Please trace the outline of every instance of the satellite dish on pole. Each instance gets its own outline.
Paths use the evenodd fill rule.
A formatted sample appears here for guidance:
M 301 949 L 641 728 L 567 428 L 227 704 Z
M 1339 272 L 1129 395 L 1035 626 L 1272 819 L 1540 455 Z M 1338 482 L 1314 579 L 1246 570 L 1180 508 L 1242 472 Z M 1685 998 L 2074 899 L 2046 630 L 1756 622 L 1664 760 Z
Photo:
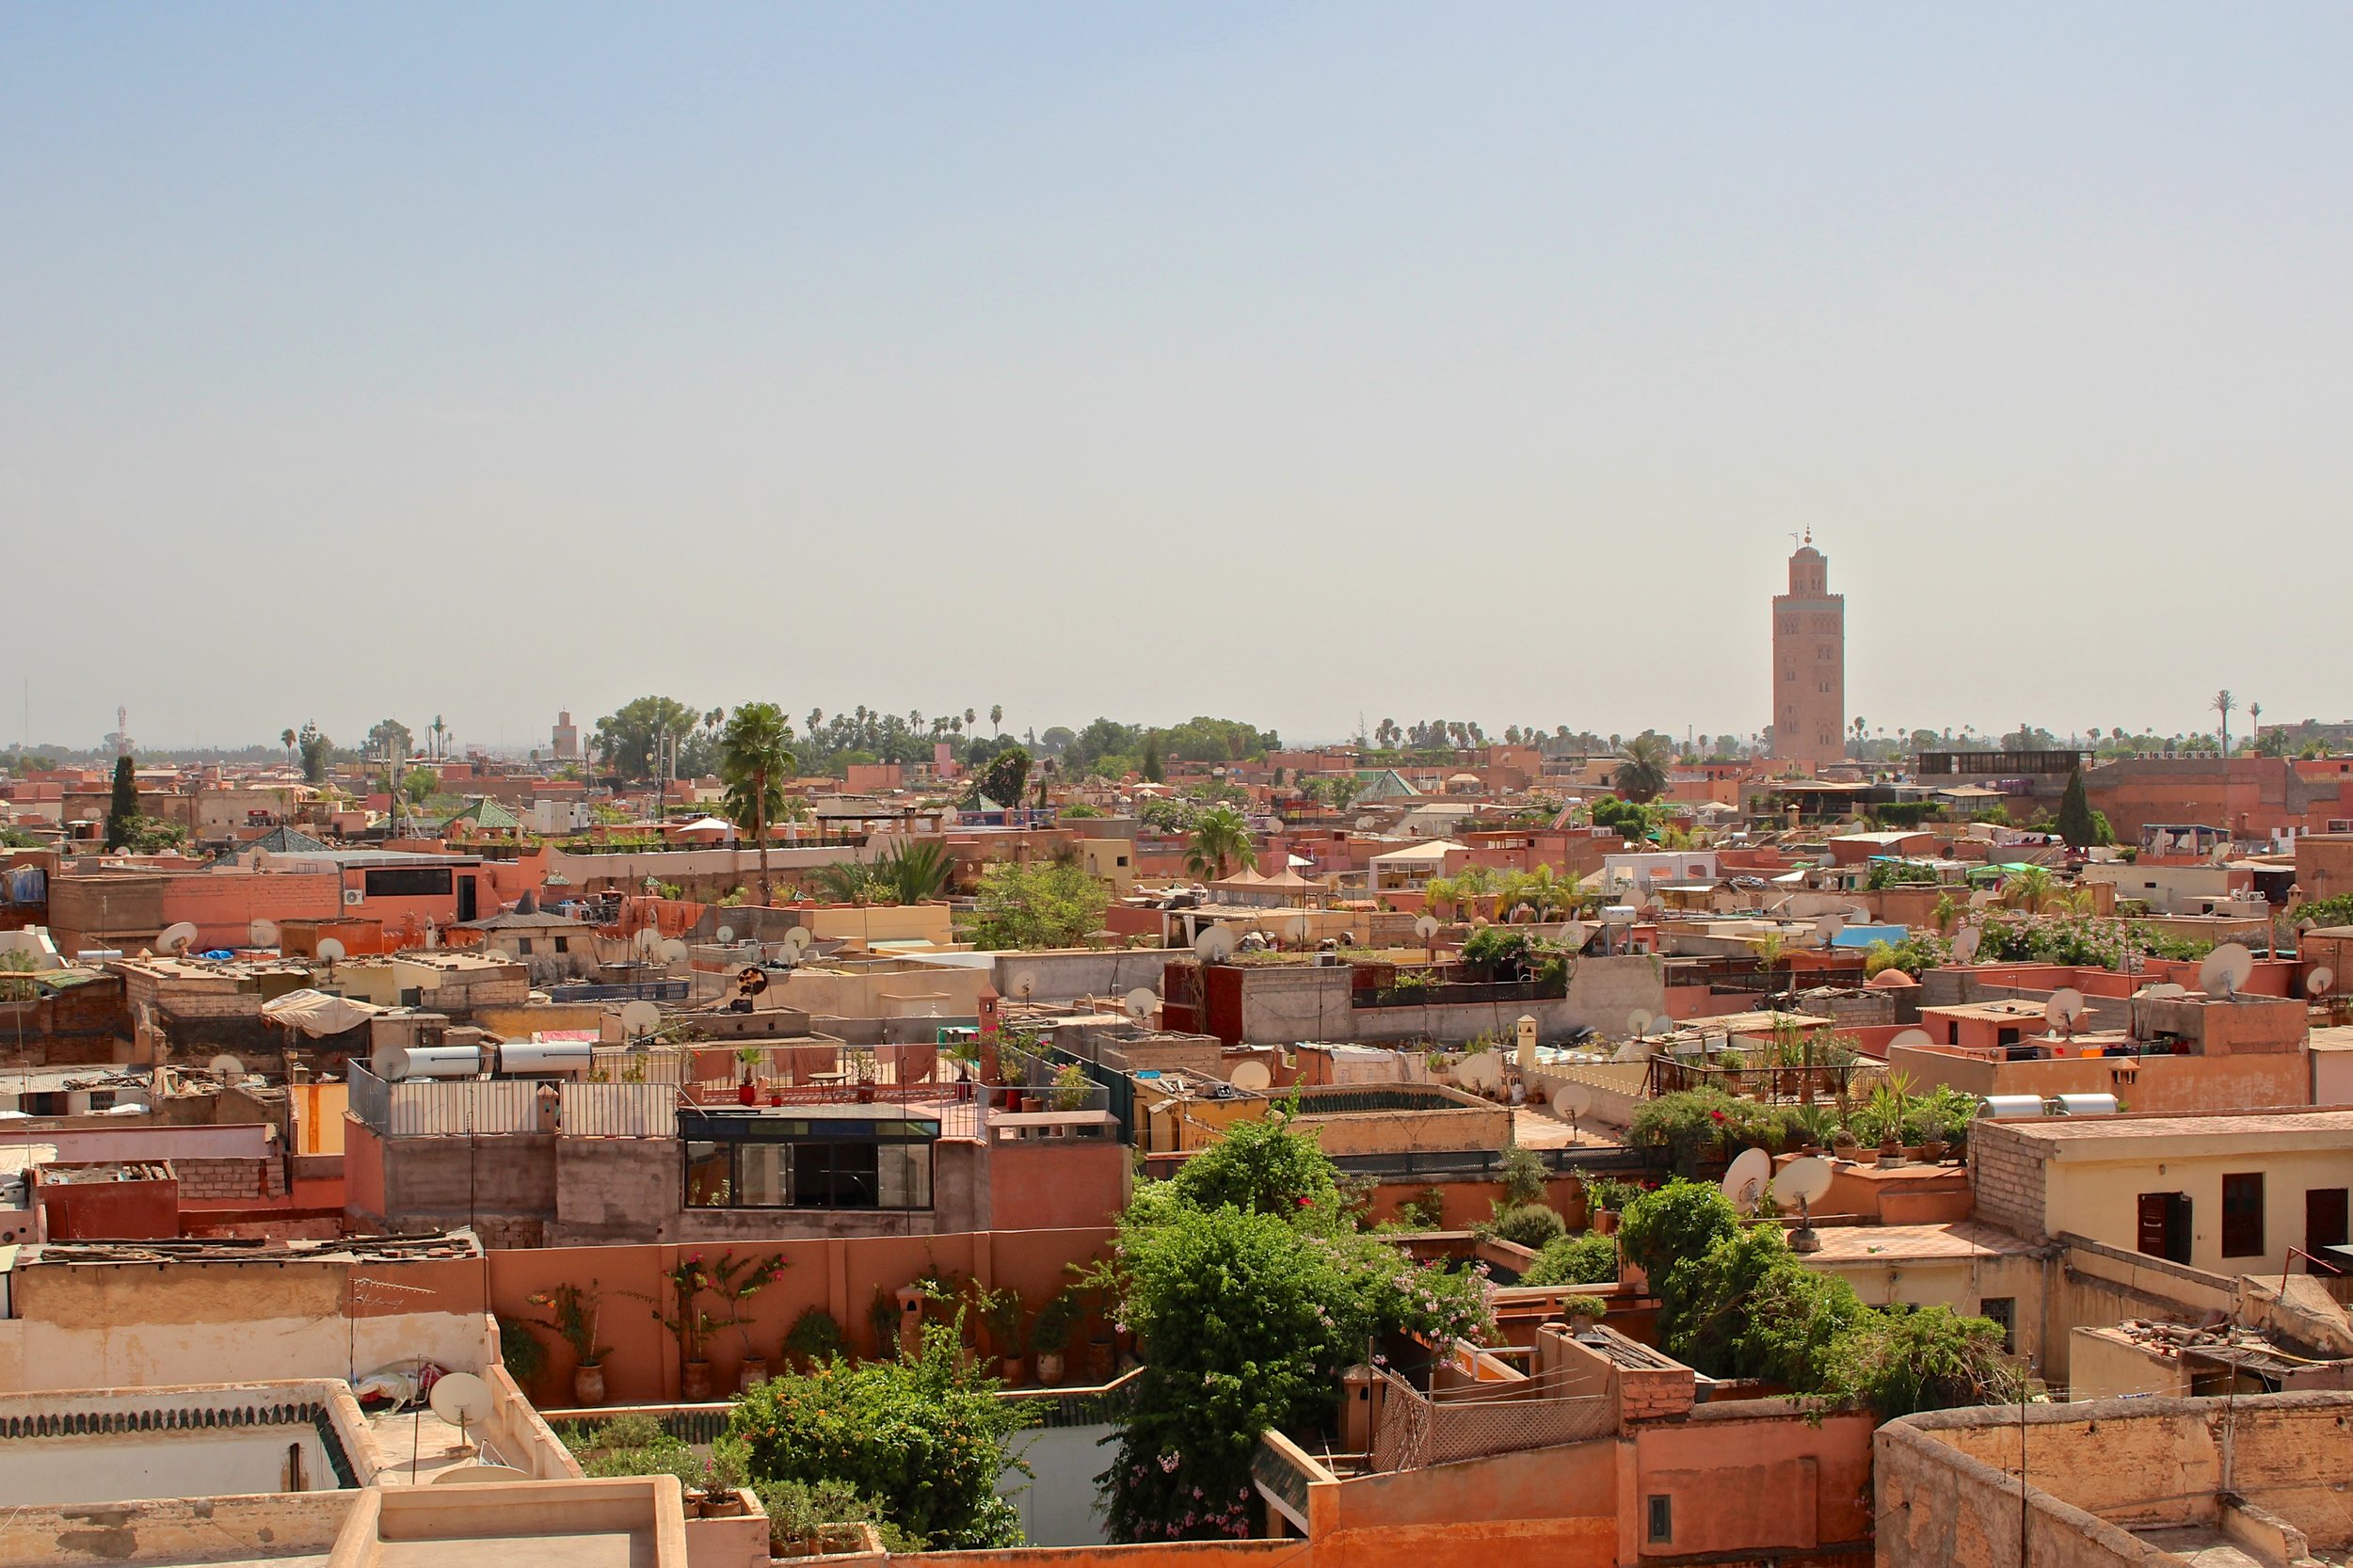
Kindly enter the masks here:
M 1138 987 L 1128 992 L 1124 1000 L 1124 1009 L 1131 1018 L 1140 1023 L 1145 1021 L 1150 1016 L 1158 1001 L 1157 995 L 1147 987 Z
M 1008 975 L 1008 993 L 1025 1002 L 1032 998 L 1037 987 L 1037 978 L 1032 971 L 1026 969 L 1016 969 Z
M 184 952 L 198 937 L 198 929 L 193 923 L 182 921 L 168 926 L 157 936 L 153 950 L 156 953 L 166 955 Z
M 1891 1049 L 1900 1047 L 1909 1048 L 1930 1048 L 1937 1043 L 1928 1031 L 1916 1027 L 1904 1030 L 1887 1042 L 1887 1048 Z
M 1424 914 L 1417 919 L 1414 923 L 1415 934 L 1426 943 L 1436 936 L 1441 928 L 1441 922 L 1433 916 Z
M 786 933 L 781 945 L 797 957 L 807 950 L 811 941 L 811 935 L 808 927 L 794 926 Z
M 1978 949 L 1983 935 L 1978 927 L 1973 925 L 1963 927 L 1955 936 L 1952 945 L 1952 955 L 1955 962 L 1963 965 L 1970 964 Z
M 2044 1015 L 2054 1032 L 2062 1033 L 2072 1040 L 2075 1025 L 2085 1013 L 2087 1005 L 2084 994 L 2073 987 L 2060 987 L 2045 1002 Z
M 1212 926 L 1201 931 L 1193 943 L 1193 951 L 1204 963 L 1213 964 L 1222 962 L 1232 955 L 1236 943 L 1236 938 L 1227 927 Z
M 664 942 L 658 928 L 648 926 L 638 931 L 632 939 L 632 945 L 639 954 L 649 957 L 658 954 Z
M 224 1082 L 244 1078 L 247 1074 L 246 1066 L 239 1058 L 232 1054 L 224 1053 L 213 1057 L 207 1064 L 209 1070 L 220 1076 Z
M 338 938 L 328 937 L 316 942 L 315 955 L 330 966 L 347 955 L 344 946 Z
M 490 1390 L 481 1378 L 466 1372 L 444 1373 L 434 1384 L 428 1402 L 435 1415 L 459 1431 L 459 1443 L 448 1452 L 469 1455 L 476 1450 L 466 1435 L 470 1427 L 482 1423 L 491 1413 Z
M 2333 984 L 2334 977 L 2332 970 L 2326 966 L 2314 968 L 2307 976 L 2306 988 L 2308 996 L 2317 997 L 2327 994 Z
M 625 1036 L 634 1038 L 648 1034 L 659 1029 L 661 1020 L 659 1009 L 651 1001 L 636 1000 L 625 1004 L 620 1011 L 619 1018 Z
M 688 957 L 689 950 L 687 944 L 681 940 L 673 938 L 662 942 L 659 947 L 659 954 L 666 962 L 673 964 L 684 961 Z
M 1800 1226 L 1789 1238 L 1793 1252 L 1805 1253 L 1818 1251 L 1821 1243 L 1810 1224 L 1810 1206 L 1827 1193 L 1835 1176 L 1832 1164 L 1819 1157 L 1802 1157 L 1788 1163 L 1772 1184 L 1776 1204 L 1796 1206 L 1800 1213 Z
M 1638 1039 L 1647 1035 L 1652 1025 L 1652 1016 L 1645 1009 L 1636 1008 L 1629 1013 L 1627 1022 L 1630 1033 Z
M 714 939 L 718 945 L 731 945 L 735 938 L 735 933 L 732 927 L 728 925 L 721 925 L 715 931 Z
M 1264 1063 L 1253 1059 L 1241 1062 L 1235 1066 L 1229 1080 L 1237 1088 L 1255 1091 L 1263 1090 L 1271 1086 L 1271 1072 Z
M 1764 1149 L 1753 1147 L 1743 1151 L 1732 1161 L 1721 1185 L 1725 1196 L 1741 1214 L 1753 1214 L 1761 1205 L 1772 1179 L 1772 1160 Z
M 1579 1119 L 1592 1109 L 1592 1090 L 1582 1082 L 1569 1081 L 1561 1084 L 1555 1093 L 1554 1103 L 1557 1109 L 1566 1111 L 1572 1123 L 1573 1135 L 1577 1131 Z
M 2231 1000 L 2244 987 L 2252 972 L 2254 961 L 2251 952 L 2242 944 L 2233 942 L 2217 945 L 2201 963 L 2199 971 L 2199 987 L 2210 997 L 2226 1000 Z
M 2143 995 L 2153 1000 L 2175 1000 L 2188 995 L 2187 988 L 2178 983 L 2167 982 L 2149 986 Z
M 258 948 L 273 948 L 278 946 L 280 940 L 280 932 L 277 922 L 264 919 L 257 919 L 249 923 L 248 936 L 251 945 Z

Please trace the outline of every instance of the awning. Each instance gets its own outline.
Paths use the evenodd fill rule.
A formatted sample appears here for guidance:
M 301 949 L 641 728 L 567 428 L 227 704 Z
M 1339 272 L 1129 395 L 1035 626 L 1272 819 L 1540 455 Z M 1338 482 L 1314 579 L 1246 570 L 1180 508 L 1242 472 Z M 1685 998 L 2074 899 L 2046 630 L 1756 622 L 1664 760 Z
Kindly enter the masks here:
M 261 1016 L 270 1022 L 288 1026 L 314 1038 L 342 1033 L 388 1010 L 374 1004 L 307 988 L 289 992 L 262 1005 Z

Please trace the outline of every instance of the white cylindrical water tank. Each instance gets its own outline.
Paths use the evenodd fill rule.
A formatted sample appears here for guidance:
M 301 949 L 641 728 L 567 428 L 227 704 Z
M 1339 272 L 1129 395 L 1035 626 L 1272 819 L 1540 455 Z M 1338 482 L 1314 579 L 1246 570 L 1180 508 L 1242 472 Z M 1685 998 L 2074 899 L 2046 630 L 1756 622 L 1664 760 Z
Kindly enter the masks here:
M 1979 1118 L 1996 1120 L 2040 1118 L 2047 1114 L 2045 1104 L 2039 1096 L 2030 1095 L 2000 1095 L 1981 1096 L 1977 1113 Z
M 507 1076 L 584 1076 L 589 1071 L 594 1057 L 591 1041 L 519 1041 L 497 1045 L 497 1071 Z
M 423 1079 L 458 1079 L 478 1076 L 483 1070 L 482 1054 L 478 1047 L 471 1045 L 412 1046 L 391 1055 L 392 1081 Z
M 2051 1114 L 2065 1116 L 2113 1115 L 2118 1113 L 2118 1100 L 2116 1095 L 2105 1093 L 2075 1093 L 2054 1096 L 2050 1102 Z

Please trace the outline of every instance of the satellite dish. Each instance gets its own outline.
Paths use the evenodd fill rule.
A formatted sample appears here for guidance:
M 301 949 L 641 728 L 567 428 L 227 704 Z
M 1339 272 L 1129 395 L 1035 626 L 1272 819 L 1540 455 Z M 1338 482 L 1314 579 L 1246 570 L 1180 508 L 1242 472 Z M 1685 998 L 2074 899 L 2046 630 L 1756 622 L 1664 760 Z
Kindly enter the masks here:
M 1956 963 L 1966 965 L 1972 962 L 1980 943 L 1982 935 L 1980 929 L 1975 926 L 1964 926 L 1955 936 L 1952 945 L 1952 954 Z
M 1453 1074 L 1458 1082 L 1468 1089 L 1484 1090 L 1499 1087 L 1503 1080 L 1502 1065 L 1493 1051 L 1481 1051 L 1466 1057 L 1454 1065 Z
M 1785 1165 L 1772 1182 L 1773 1195 L 1778 1206 L 1803 1207 L 1820 1199 L 1829 1191 L 1834 1173 L 1829 1161 L 1819 1157 L 1801 1157 Z
M 318 941 L 315 948 L 316 956 L 330 965 L 344 958 L 347 954 L 344 946 L 339 939 L 329 937 Z
M 431 1484 L 475 1484 L 535 1480 L 529 1471 L 495 1463 L 455 1466 L 441 1470 Z
M 674 964 L 683 961 L 688 957 L 689 950 L 687 944 L 681 940 L 673 938 L 661 942 L 658 952 L 661 957 L 666 962 Z
M 1124 1000 L 1125 1009 L 1130 1017 L 1141 1023 L 1148 1018 L 1158 1000 L 1156 994 L 1147 987 L 1139 987 L 1128 992 Z
M 1008 975 L 1008 988 L 1010 994 L 1026 1001 L 1034 994 L 1037 984 L 1036 975 L 1028 969 L 1017 969 Z
M 1918 1028 L 1911 1028 L 1902 1031 L 1887 1042 L 1887 1048 L 1891 1049 L 1898 1047 L 1910 1048 L 1931 1048 L 1937 1043 L 1928 1031 Z
M 734 941 L 735 932 L 731 926 L 720 925 L 714 933 L 714 939 L 720 945 L 729 945 Z
M 737 981 L 740 994 L 746 997 L 756 996 L 763 992 L 770 983 L 764 970 L 754 965 L 739 970 Z
M 651 956 L 659 952 L 664 942 L 658 928 L 648 926 L 638 931 L 632 938 L 632 945 L 641 955 Z
M 1970 908 L 1983 910 L 1991 907 L 1996 903 L 1998 894 L 1993 889 L 1979 889 L 1970 894 L 1968 902 Z
M 1811 924 L 1814 932 L 1827 943 L 1843 930 L 1846 922 L 1843 917 L 1833 914 L 1824 914 L 1815 918 Z
M 193 923 L 182 921 L 167 926 L 157 936 L 152 950 L 159 954 L 175 954 L 184 952 L 198 937 L 198 929 Z
M 1225 927 L 1213 926 L 1200 932 L 1193 941 L 1193 950 L 1204 963 L 1219 963 L 1231 956 L 1236 945 L 1236 938 L 1230 930 Z
M 486 1420 L 491 1413 L 490 1390 L 481 1378 L 466 1372 L 444 1373 L 434 1384 L 427 1400 L 435 1415 L 459 1431 L 459 1443 L 449 1452 L 471 1453 L 475 1450 L 467 1437 L 468 1429 Z
M 635 1036 L 652 1032 L 660 1028 L 660 1011 L 653 1002 L 635 1000 L 625 1004 L 620 1011 L 619 1020 L 625 1035 Z
M 2228 1000 L 2243 988 L 2252 972 L 2254 961 L 2251 952 L 2242 944 L 2233 942 L 2217 945 L 2200 965 L 2199 986 L 2207 996 Z
M 232 1054 L 223 1053 L 213 1057 L 207 1064 L 209 1070 L 222 1077 L 224 1080 L 244 1078 L 248 1069 L 239 1058 Z
M 280 940 L 280 933 L 277 922 L 264 919 L 257 919 L 249 923 L 248 936 L 251 945 L 258 948 L 270 948 L 278 946 Z
M 2217 866 L 2225 865 L 2233 856 L 2233 846 L 2226 841 L 2216 846 L 2209 857 L 2211 863 Z
M 2187 988 L 2178 983 L 2167 982 L 2154 984 L 2148 988 L 2146 995 L 2153 1000 L 2171 1000 L 2187 996 Z
M 1230 1079 L 1235 1087 L 1247 1090 L 1263 1090 L 1271 1086 L 1271 1072 L 1263 1062 L 1252 1059 L 1238 1064 L 1232 1072 Z
M 1772 1178 L 1772 1160 L 1764 1149 L 1753 1147 L 1741 1152 L 1731 1163 L 1721 1184 L 1724 1194 L 1741 1214 L 1753 1214 L 1761 1205 Z
M 1645 1009 L 1637 1008 L 1628 1013 L 1628 1031 L 1637 1038 L 1646 1036 L 1652 1025 L 1652 1016 Z
M 2324 996 L 2333 985 L 2334 976 L 2332 970 L 2326 967 L 2317 967 L 2309 973 L 2306 982 L 2306 991 L 2309 996 Z
M 1413 928 L 1417 936 L 1426 941 L 1434 936 L 1441 928 L 1441 922 L 1433 916 L 1425 914 L 1417 919 Z
M 795 926 L 790 929 L 782 940 L 782 945 L 797 957 L 810 946 L 811 936 L 808 927 Z
M 1570 1081 L 1563 1084 L 1556 1093 L 1555 1104 L 1568 1112 L 1573 1121 L 1590 1112 L 1592 1104 L 1592 1092 L 1588 1086 L 1580 1082 Z

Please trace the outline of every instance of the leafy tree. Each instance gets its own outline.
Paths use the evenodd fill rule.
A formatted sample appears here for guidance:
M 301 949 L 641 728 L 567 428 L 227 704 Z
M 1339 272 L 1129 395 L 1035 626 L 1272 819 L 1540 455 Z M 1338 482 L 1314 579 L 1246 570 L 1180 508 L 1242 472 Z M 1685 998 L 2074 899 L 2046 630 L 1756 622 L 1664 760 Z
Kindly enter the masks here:
M 1144 736 L 1140 760 L 1139 771 L 1146 781 L 1156 783 L 1163 782 L 1164 775 L 1160 732 L 1153 729 Z
M 790 747 L 794 733 L 780 706 L 767 701 L 741 704 L 727 722 L 719 742 L 721 776 L 726 788 L 724 801 L 730 819 L 753 837 L 758 853 L 760 904 L 767 905 L 773 903 L 769 854 L 769 827 L 785 808 L 785 782 L 797 773 L 798 762 Z
M 388 758 L 405 760 L 413 749 L 413 735 L 408 728 L 395 719 L 387 718 L 378 721 L 369 729 L 365 738 L 364 750 L 369 759 Z
M 904 1359 L 854 1363 L 836 1357 L 776 1377 L 744 1396 L 729 1418 L 728 1437 L 744 1446 L 749 1471 L 758 1481 L 841 1482 L 882 1503 L 891 1524 L 937 1550 L 1011 1547 L 1022 1543 L 1017 1512 L 994 1490 L 1005 1468 L 1021 1468 L 1007 1442 L 1028 1418 L 1016 1404 L 995 1398 L 999 1384 L 967 1363 L 955 1331 L 949 1324 L 927 1325 L 920 1352 Z
M 1590 808 L 1590 820 L 1594 826 L 1616 831 L 1631 840 L 1640 840 L 1649 836 L 1655 825 L 1655 816 L 1650 808 L 1640 803 L 1605 794 L 1593 801 Z
M 1298 1110 L 1295 1097 L 1261 1120 L 1234 1123 L 1221 1139 L 1187 1160 L 1172 1182 L 1175 1192 L 1184 1203 L 1202 1210 L 1230 1207 L 1249 1212 L 1287 1216 L 1308 1205 L 1338 1201 L 1337 1170 L 1316 1144 L 1292 1128 L 1289 1122 Z
M 296 757 L 298 733 L 292 728 L 288 728 L 281 731 L 280 742 L 287 753 L 290 763 Z
M 1716 1184 L 1676 1179 L 1633 1201 L 1621 1217 L 1620 1239 L 1628 1257 L 1646 1272 L 1655 1284 L 1661 1283 L 1677 1258 L 1704 1256 L 1715 1243 L 1736 1234 L 1739 1215 Z
M 1144 732 L 1137 727 L 1121 724 L 1107 717 L 1097 717 L 1071 739 L 1061 759 L 1065 771 L 1075 775 L 1082 775 L 1091 770 L 1101 770 L 1106 758 L 1133 755 L 1140 749 Z
M 1225 878 L 1229 860 L 1239 867 L 1256 868 L 1257 856 L 1246 819 L 1229 806 L 1216 806 L 1202 813 L 1192 829 L 1186 862 L 1188 871 L 1214 881 Z
M 1137 808 L 1137 817 L 1144 825 L 1162 834 L 1189 834 L 1198 818 L 1201 808 L 1185 800 L 1169 798 L 1149 799 Z
M 982 879 L 972 933 L 976 946 L 992 950 L 1043 949 L 1073 946 L 1100 926 L 1111 897 L 1103 883 L 1075 865 L 1032 865 L 1004 864 L 990 867 Z
M 1611 780 L 1620 796 L 1638 803 L 1648 803 L 1665 791 L 1674 755 L 1673 742 L 1664 736 L 1647 730 L 1625 744 L 1620 752 L 1620 760 Z
M 873 877 L 880 889 L 898 904 L 912 905 L 939 897 L 949 883 L 954 865 L 943 843 L 935 840 L 906 842 L 885 853 L 873 863 Z
M 139 816 L 134 760 L 128 754 L 117 757 L 113 774 L 108 811 L 104 830 L 104 845 L 108 850 L 123 848 L 127 845 L 132 824 Z
M 401 786 L 405 797 L 413 805 L 421 805 L 431 799 L 439 789 L 439 777 L 436 770 L 423 767 L 408 770 L 402 777 Z
M 1280 745 L 1274 730 L 1260 731 L 1245 722 L 1197 716 L 1166 730 L 1163 744 L 1167 756 L 1186 760 L 1222 762 L 1259 757 Z
M 2059 835 L 2072 848 L 2080 849 L 2106 841 L 2102 839 L 2089 802 L 2083 775 L 2079 767 L 2072 772 L 2057 813 L 2056 828 Z
M 1017 744 L 1009 744 L 997 751 L 989 760 L 976 781 L 980 793 L 1010 810 L 1020 803 L 1032 765 L 1031 754 Z
M 1617 1245 L 1608 1237 L 1589 1232 L 1574 1236 L 1563 1235 L 1544 1244 L 1537 1257 L 1519 1279 L 1522 1286 L 1551 1286 L 1615 1283 L 1620 1275 Z
M 2018 1395 L 2022 1374 L 2003 1356 L 2000 1326 L 1984 1318 L 1962 1318 L 1942 1304 L 1900 1314 L 1865 1310 L 1830 1342 L 1819 1359 L 1820 1391 L 1833 1398 L 1863 1401 L 1883 1421 L 1921 1411 L 1970 1404 L 2011 1402 Z
M 312 723 L 306 720 L 297 736 L 296 746 L 305 781 L 315 786 L 326 782 L 328 760 L 333 749 L 333 742 Z
M 1075 732 L 1065 727 L 1055 725 L 1034 738 L 1035 746 L 1046 755 L 1059 758 L 1064 755 L 1077 739 Z
M 626 779 L 651 779 L 654 776 L 657 746 L 664 740 L 683 744 L 696 730 L 701 714 L 696 711 L 668 696 L 648 696 L 633 700 L 596 722 L 592 740 L 600 760 Z

